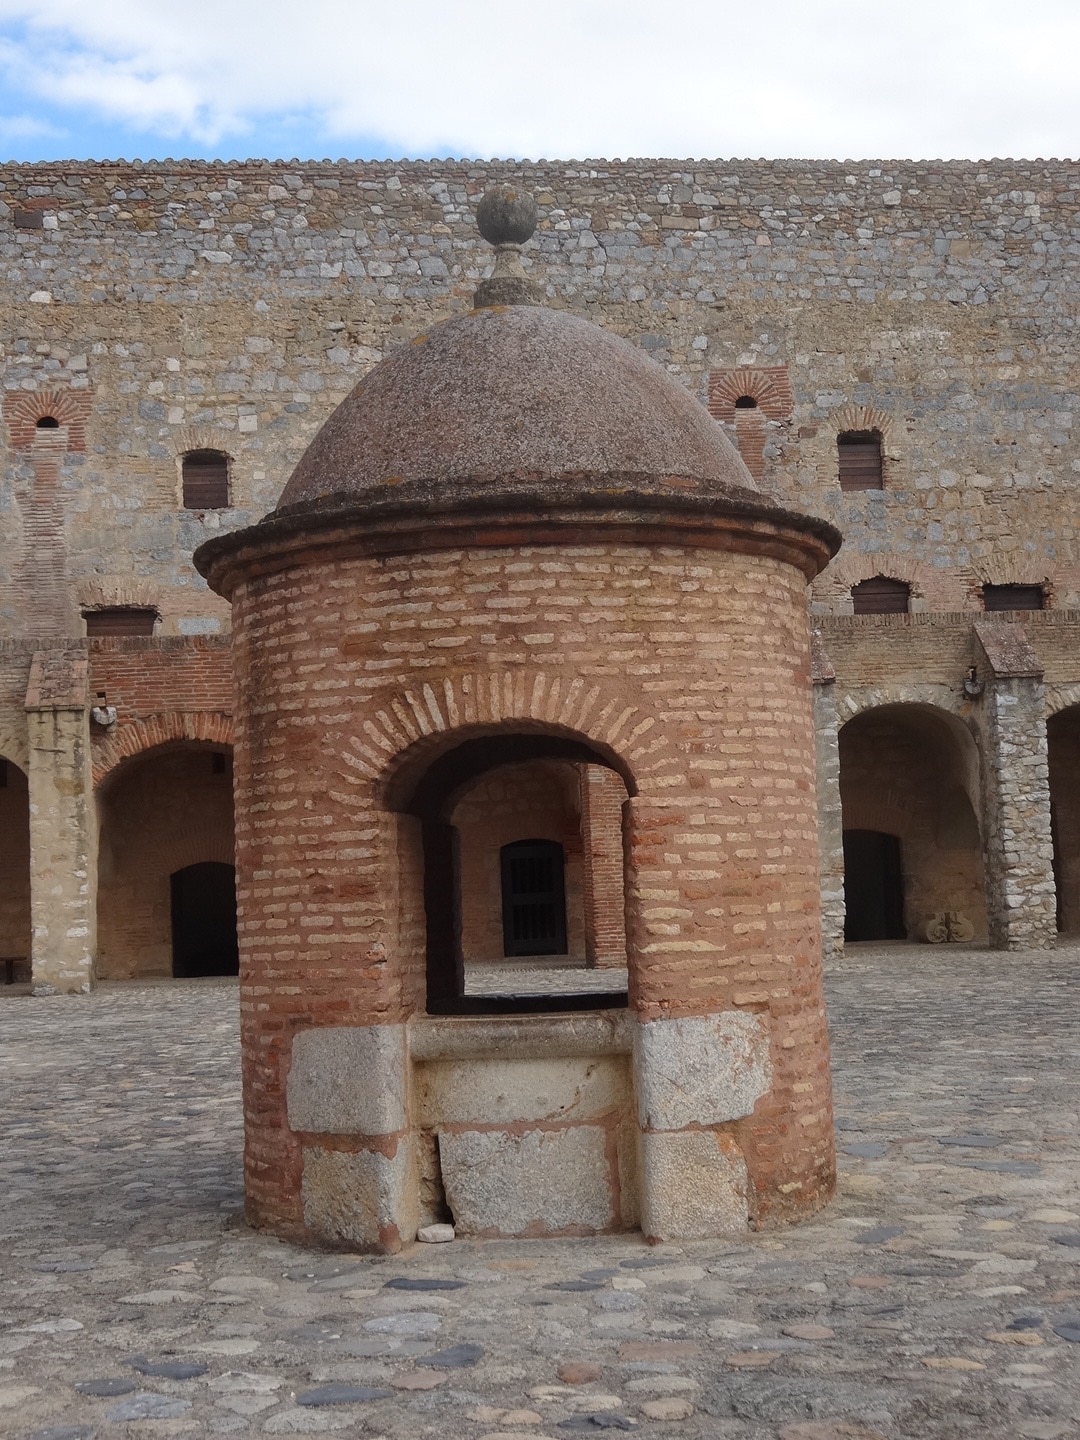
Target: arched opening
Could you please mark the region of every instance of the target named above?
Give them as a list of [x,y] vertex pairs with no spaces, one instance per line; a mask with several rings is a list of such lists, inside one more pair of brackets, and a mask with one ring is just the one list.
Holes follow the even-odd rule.
[[36,422],[35,428],[39,430],[54,430],[60,428],[60,423],[56,417],[49,415],[40,417]]
[[0,757],[0,985],[27,982],[31,979],[30,841],[28,783],[26,774],[11,761]]
[[233,811],[228,748],[220,745],[184,742],[159,746],[121,763],[99,786],[98,929],[98,977],[120,979],[235,972],[235,922],[233,880]]
[[1072,706],[1053,715],[1047,721],[1048,764],[1053,846],[1053,860],[1057,899],[1057,925],[1060,932],[1073,935],[1080,934],[1080,706]]
[[235,881],[235,867],[216,861],[207,861],[185,866],[170,876],[171,901],[172,973],[177,978],[237,975],[239,970]]
[[983,858],[978,816],[979,757],[972,734],[959,719],[925,704],[893,704],[864,711],[842,727],[839,740],[845,863],[846,938],[850,940],[929,939],[987,939],[987,922]]
[[758,408],[758,402],[752,396],[746,395],[742,395],[737,397],[734,403],[735,410],[752,410]]
[[[424,931],[426,962],[426,1007],[429,1013],[480,1013],[588,1008],[626,1004],[622,813],[628,787],[609,759],[586,742],[562,734],[498,731],[465,739],[440,754],[404,785],[399,808],[419,823],[412,839],[412,861],[403,860],[403,875],[420,871],[414,923]],[[554,967],[548,984],[536,967]],[[597,967],[611,967],[601,979]]]

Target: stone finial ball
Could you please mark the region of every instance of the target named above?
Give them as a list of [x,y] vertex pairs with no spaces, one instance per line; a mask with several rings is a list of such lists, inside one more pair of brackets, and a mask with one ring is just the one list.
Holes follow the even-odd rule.
[[510,184],[500,184],[486,191],[477,206],[476,219],[481,236],[492,245],[524,244],[535,232],[539,216],[538,208],[533,195]]

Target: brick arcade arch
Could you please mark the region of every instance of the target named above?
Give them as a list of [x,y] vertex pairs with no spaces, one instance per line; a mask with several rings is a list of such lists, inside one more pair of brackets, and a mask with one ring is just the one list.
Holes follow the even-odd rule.
[[23,768],[12,760],[0,755],[0,984],[30,980],[31,933],[29,796],[27,776]]
[[[865,709],[844,723],[839,733],[840,786],[846,861],[845,885],[849,940],[942,938],[943,928],[953,938],[986,940],[987,926],[984,867],[979,814],[979,757],[973,736],[959,718],[927,703],[885,703]],[[958,917],[945,923],[943,915]]]
[[[231,751],[224,743],[164,740],[117,762],[98,791],[99,832],[97,973],[100,978],[115,979],[171,976],[174,972],[175,876],[206,864],[232,868],[234,859]],[[188,913],[198,906],[189,875],[185,894]]]
[[188,712],[175,710],[121,722],[107,731],[95,734],[92,759],[93,781],[96,788],[109,778],[117,767],[150,751],[167,745],[200,742],[210,745],[231,747],[233,740],[233,722],[231,717],[220,712]]
[[1053,851],[1053,865],[1057,897],[1057,927],[1059,932],[1075,936],[1080,933],[1080,696],[1068,704],[1062,705],[1049,715],[1046,726]]

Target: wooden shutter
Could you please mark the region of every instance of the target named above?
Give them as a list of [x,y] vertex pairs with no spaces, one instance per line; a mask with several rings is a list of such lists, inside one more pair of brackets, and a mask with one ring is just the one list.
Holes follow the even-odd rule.
[[130,607],[114,607],[84,612],[87,637],[118,636],[152,636],[157,618],[156,610]]
[[854,585],[851,592],[855,614],[896,614],[909,612],[910,587],[907,583],[886,577],[876,576]]
[[883,488],[881,435],[871,431],[859,432],[846,432],[837,437],[840,488],[844,491],[859,491]]
[[508,956],[567,954],[563,848],[558,842],[540,841],[522,841],[503,846],[501,852],[504,952]]
[[202,510],[206,509],[227,508],[229,503],[228,458],[223,452],[205,450],[192,452],[184,457],[182,468],[183,504],[185,508]]
[[1027,611],[1042,610],[1045,605],[1044,587],[1037,585],[1011,585],[984,585],[983,590],[983,607],[987,612]]

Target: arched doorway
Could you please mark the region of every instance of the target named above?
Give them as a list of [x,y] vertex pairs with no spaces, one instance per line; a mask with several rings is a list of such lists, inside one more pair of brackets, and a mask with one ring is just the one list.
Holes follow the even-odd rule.
[[31,974],[30,848],[28,783],[26,774],[13,762],[0,756],[0,985],[30,981]]
[[230,750],[220,745],[181,741],[160,746],[127,760],[110,773],[99,786],[98,976],[105,980],[235,973],[235,894],[233,884],[233,815]]
[[925,939],[948,932],[984,941],[987,935],[983,856],[977,809],[979,758],[973,735],[958,718],[929,705],[901,703],[865,710],[841,727],[839,741],[845,864],[846,940]]
[[171,903],[172,973],[177,978],[237,975],[239,970],[234,866],[208,860],[184,867],[170,876]]
[[1074,935],[1080,933],[1080,706],[1072,706],[1053,715],[1047,721],[1048,764],[1052,827],[1054,872],[1057,896],[1057,925],[1060,932]]
[[[426,937],[428,1013],[587,1008],[625,1003],[625,989],[522,996],[470,995],[465,974],[472,967],[512,962],[522,966],[542,962],[586,969],[604,949],[607,963],[625,960],[622,866],[621,806],[628,792],[625,781],[604,756],[583,741],[559,734],[496,732],[464,739],[397,783],[398,808],[419,822],[414,841],[422,874],[422,923]],[[612,936],[621,936],[621,954],[615,955]],[[596,770],[604,771],[604,782],[596,784]]]

